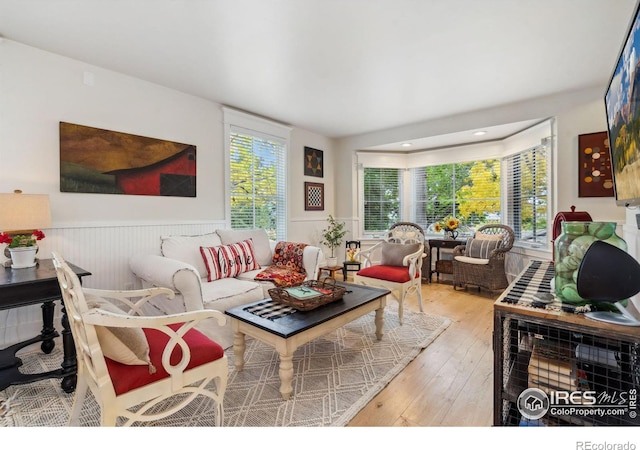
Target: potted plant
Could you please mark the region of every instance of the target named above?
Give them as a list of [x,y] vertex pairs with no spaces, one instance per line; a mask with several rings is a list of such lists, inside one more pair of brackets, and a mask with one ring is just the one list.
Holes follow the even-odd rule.
[[38,250],[37,241],[42,240],[46,235],[40,230],[34,230],[31,234],[9,235],[8,233],[0,232],[0,244],[8,244],[7,248],[11,255],[12,264],[12,268],[26,268],[36,266],[35,258]]
[[347,232],[344,222],[337,222],[331,214],[327,219],[328,225],[322,232],[322,238],[319,244],[326,245],[330,250],[330,256],[327,260],[327,264],[329,267],[333,267],[337,266],[337,258],[335,255],[335,249],[342,245],[343,239]]

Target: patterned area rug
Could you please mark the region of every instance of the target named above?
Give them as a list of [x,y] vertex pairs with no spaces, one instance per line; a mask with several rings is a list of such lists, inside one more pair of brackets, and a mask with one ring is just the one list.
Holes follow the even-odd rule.
[[[228,427],[247,427],[344,426],[411,361],[450,325],[450,319],[405,310],[403,326],[398,325],[397,305],[394,301],[385,310],[384,338],[378,342],[375,337],[374,313],[370,314],[299,348],[294,355],[293,397],[288,401],[282,400],[279,391],[278,356],[273,349],[253,339],[247,338],[244,369],[238,373],[233,366],[234,356],[231,348],[226,351],[230,364],[229,382],[224,401],[225,409],[224,425]],[[50,379],[23,385],[10,387],[0,393],[0,426],[65,426],[69,416],[74,396],[61,391],[59,380]],[[195,401],[178,413],[150,426],[214,426],[209,399]],[[23,372],[38,372],[58,367],[61,360],[61,352],[58,345],[51,355],[33,354],[23,355]],[[99,409],[89,393],[82,412],[81,426],[99,426]]]

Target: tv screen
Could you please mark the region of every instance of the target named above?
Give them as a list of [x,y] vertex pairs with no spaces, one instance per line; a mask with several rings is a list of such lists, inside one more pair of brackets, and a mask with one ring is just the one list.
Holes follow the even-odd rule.
[[640,7],[638,7],[632,21],[605,95],[605,104],[608,126],[608,130],[616,203],[620,206],[629,206],[640,205],[640,69]]

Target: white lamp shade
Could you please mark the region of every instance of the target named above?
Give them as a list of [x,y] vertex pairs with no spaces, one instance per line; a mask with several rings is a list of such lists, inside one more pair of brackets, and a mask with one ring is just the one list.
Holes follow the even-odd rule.
[[0,194],[0,231],[7,232],[23,231],[47,228],[51,227],[51,217],[49,201],[49,196],[42,194],[32,194],[13,193],[9,194]]

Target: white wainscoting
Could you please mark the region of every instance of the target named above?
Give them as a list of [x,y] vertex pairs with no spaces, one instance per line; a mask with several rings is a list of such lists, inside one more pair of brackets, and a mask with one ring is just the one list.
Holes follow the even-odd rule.
[[[135,278],[129,269],[129,260],[132,255],[140,253],[160,254],[160,235],[195,235],[212,232],[225,227],[225,222],[148,225],[121,225],[102,227],[79,227],[55,228],[46,230],[46,238],[39,242],[39,258],[51,258],[51,252],[55,251],[68,261],[92,273],[92,275],[83,279],[83,283],[86,287],[109,289],[125,289],[139,287]],[[0,311],[0,348],[35,337],[42,328],[41,308],[35,305],[26,307]],[[59,303],[56,307],[55,328],[60,331],[60,308]],[[4,245],[0,245],[0,254],[3,261]]]

